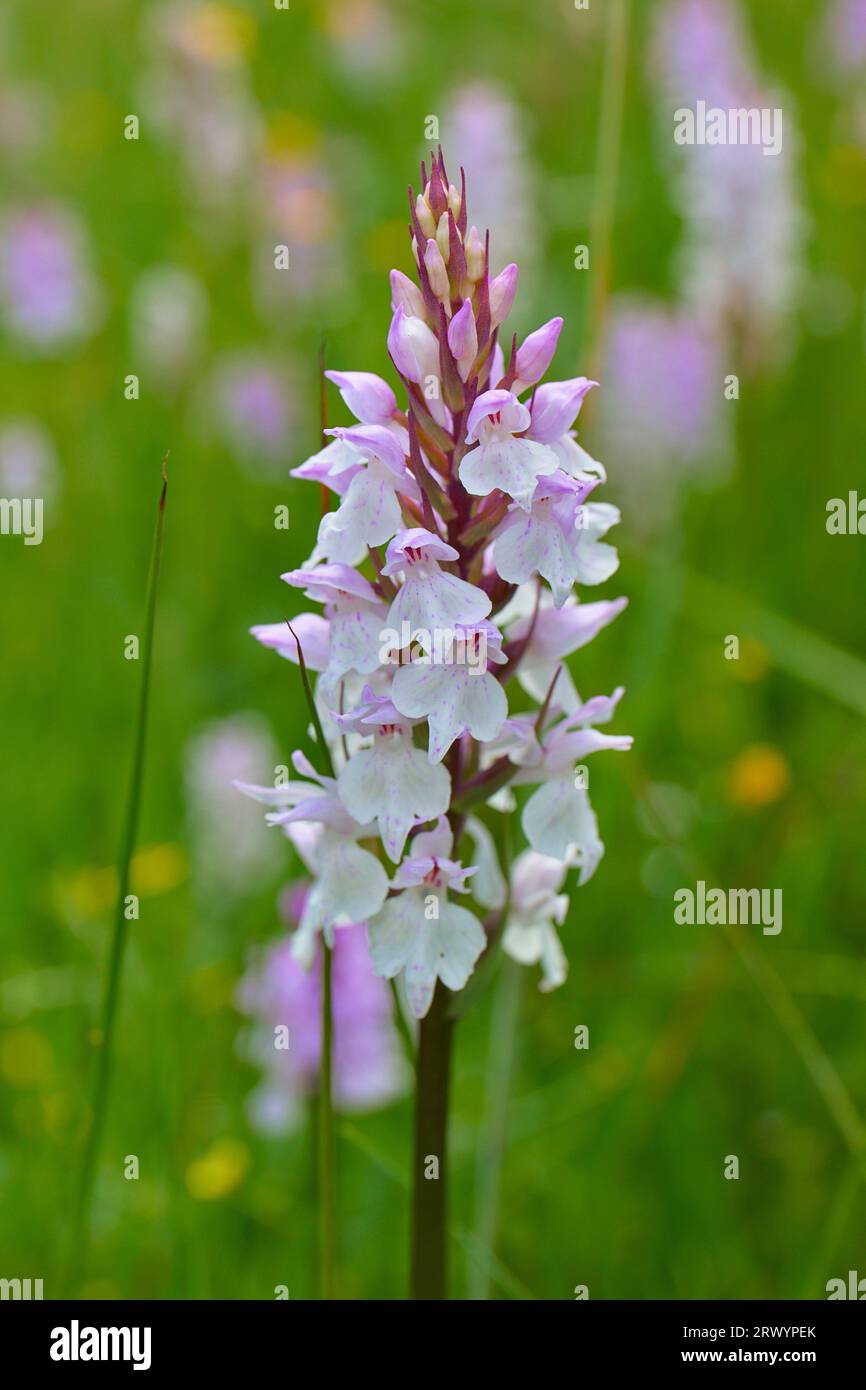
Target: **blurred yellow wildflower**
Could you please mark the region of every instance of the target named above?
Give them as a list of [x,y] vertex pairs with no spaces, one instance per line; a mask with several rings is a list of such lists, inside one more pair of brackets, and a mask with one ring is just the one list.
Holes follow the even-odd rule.
[[736,806],[752,809],[763,807],[778,801],[789,788],[791,777],[789,765],[781,752],[769,745],[752,745],[744,750],[729,767],[726,778],[726,790],[729,801]]
[[[166,843],[144,846],[134,854],[131,867],[131,891],[142,897],[155,896],[172,890],[186,879],[188,866],[185,853],[179,846]],[[117,872],[113,866],[82,868],[58,886],[58,897],[63,909],[68,915],[78,919],[97,915],[115,906],[118,890]]]
[[770,665],[770,658],[766,647],[756,639],[744,637],[740,643],[738,660],[730,662],[730,668],[733,675],[746,682],[757,682],[765,676]]
[[31,1027],[21,1026],[9,1030],[0,1036],[0,1073],[10,1086],[26,1088],[37,1084],[48,1078],[53,1066],[53,1055],[51,1047],[44,1035]]
[[371,0],[329,0],[324,6],[321,17],[324,21],[324,30],[339,40],[352,40],[358,38],[375,23],[379,15],[379,7]]
[[320,133],[318,127],[305,116],[289,110],[282,110],[274,113],[270,118],[266,134],[266,156],[275,157],[302,152],[311,153],[316,150],[320,142]]
[[248,1150],[240,1141],[230,1138],[224,1138],[214,1142],[206,1152],[188,1165],[186,1173],[187,1188],[191,1196],[197,1200],[208,1201],[224,1198],[236,1189],[245,1175],[249,1166],[250,1158]]
[[184,49],[197,60],[220,66],[229,65],[245,55],[252,46],[256,33],[256,23],[250,15],[230,6],[216,3],[202,3],[193,7],[184,15],[178,27],[178,38]]

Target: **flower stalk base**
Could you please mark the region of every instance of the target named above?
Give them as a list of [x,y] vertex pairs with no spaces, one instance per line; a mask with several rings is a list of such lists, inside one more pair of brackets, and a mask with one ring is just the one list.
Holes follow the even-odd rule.
[[447,1296],[447,1125],[454,1019],[449,1016],[450,994],[441,984],[437,987],[428,1015],[419,1022],[414,1148],[410,1284],[411,1297],[415,1300],[445,1300]]

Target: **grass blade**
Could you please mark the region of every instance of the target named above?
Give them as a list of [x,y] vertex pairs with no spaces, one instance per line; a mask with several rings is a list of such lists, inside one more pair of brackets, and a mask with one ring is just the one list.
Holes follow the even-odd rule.
[[[336,1140],[332,1072],[333,1037],[332,990],[332,950],[323,932],[322,955],[321,1068],[319,1094],[318,1135],[319,1227],[320,1279],[321,1298],[329,1300],[336,1298]],[[301,644],[288,619],[287,624],[296,644],[301,679],[315,733],[321,771],[332,778],[335,773],[317,709]]]
[[328,776],[333,778],[335,774],[329,750],[325,738],[315,701],[301,644],[291,625],[291,621],[286,620],[290,632],[296,644],[298,656],[299,668],[304,692],[315,733],[321,764],[319,770]]
[[92,1098],[77,1194],[73,1211],[72,1242],[70,1256],[71,1285],[74,1290],[85,1277],[89,1240],[92,1196],[110,1089],[114,1042],[123,962],[128,934],[128,921],[125,910],[130,884],[130,870],[138,829],[145,758],[158,580],[162,551],[167,491],[166,456],[162,465],[162,482],[155,524],[145,605],[145,626],[142,645],[142,664],[130,778],[118,865],[118,893],[97,1043],[98,1048]]

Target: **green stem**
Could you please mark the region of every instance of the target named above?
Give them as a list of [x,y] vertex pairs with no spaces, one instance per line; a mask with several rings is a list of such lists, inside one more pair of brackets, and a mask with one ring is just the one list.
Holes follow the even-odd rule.
[[410,1279],[411,1298],[415,1300],[443,1300],[447,1298],[447,1118],[454,1021],[449,1015],[449,994],[441,984],[437,984],[429,1012],[420,1023],[416,1067],[416,1086]]
[[319,1141],[318,1145],[320,1293],[323,1300],[336,1299],[336,1176],[335,1121],[333,1105],[333,1023],[332,1000],[332,950],[323,939],[321,1044],[321,1070],[319,1100]]
[[129,894],[131,866],[138,829],[146,745],[157,591],[163,539],[167,485],[164,461],[162,472],[162,484],[153,539],[145,608],[145,628],[142,646],[142,665],[131,772],[118,867],[119,887],[102,1009],[91,1107],[73,1216],[69,1287],[77,1288],[85,1276],[90,1232],[90,1215],[94,1182],[104,1127],[111,1080],[115,1031],[123,963],[128,934],[126,900]]

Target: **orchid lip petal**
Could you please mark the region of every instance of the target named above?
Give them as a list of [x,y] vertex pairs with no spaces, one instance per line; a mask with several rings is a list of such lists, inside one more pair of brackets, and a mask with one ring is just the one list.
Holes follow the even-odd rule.
[[479,438],[479,430],[492,418],[501,420],[503,428],[514,434],[526,429],[532,418],[527,407],[520,403],[513,392],[500,388],[483,392],[474,402],[467,421],[467,429],[466,442],[473,442]]
[[401,531],[390,541],[386,553],[386,563],[383,567],[383,573],[389,576],[404,570],[410,565],[417,563],[419,559],[439,561],[451,561],[459,559],[459,551],[425,528],[419,527]]

